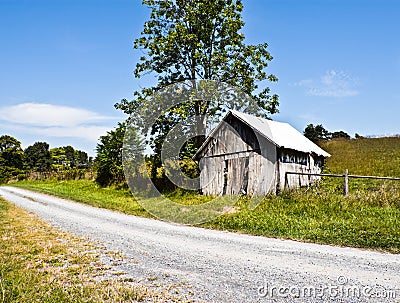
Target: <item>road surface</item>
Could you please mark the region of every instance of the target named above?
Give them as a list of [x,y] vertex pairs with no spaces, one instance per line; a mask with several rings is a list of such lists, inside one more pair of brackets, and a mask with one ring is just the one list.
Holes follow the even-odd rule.
[[192,296],[195,300],[213,302],[400,302],[400,255],[389,254],[351,248],[346,248],[253,236],[205,229],[180,225],[127,215],[112,211],[92,207],[47,195],[7,186],[0,188],[0,196],[20,207],[33,212],[46,221],[57,227],[103,244],[107,249],[120,251],[126,257],[122,263],[118,265],[128,276],[158,283],[181,283],[191,286]]

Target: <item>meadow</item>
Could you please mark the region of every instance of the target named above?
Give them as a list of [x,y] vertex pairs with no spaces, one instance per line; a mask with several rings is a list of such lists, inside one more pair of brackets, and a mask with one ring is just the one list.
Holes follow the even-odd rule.
[[[285,192],[277,196],[273,195],[265,197],[255,209],[250,208],[250,198],[240,197],[233,210],[199,226],[210,228],[301,241],[373,249],[396,253],[400,253],[400,182],[394,181],[350,179],[350,192],[347,198],[343,196],[343,179],[324,178],[318,184],[307,189],[302,189]],[[350,140],[333,140],[321,143],[322,147],[333,156],[326,161],[325,172],[341,174],[346,169],[352,174],[400,177],[400,138],[373,138]],[[22,181],[12,185],[60,196],[98,207],[111,209],[129,214],[147,217],[153,217],[137,203],[128,190],[113,187],[101,188],[92,181],[87,180],[65,181],[46,180],[42,181]],[[167,194],[170,198],[184,205],[197,204],[208,199],[195,193],[179,190]]]

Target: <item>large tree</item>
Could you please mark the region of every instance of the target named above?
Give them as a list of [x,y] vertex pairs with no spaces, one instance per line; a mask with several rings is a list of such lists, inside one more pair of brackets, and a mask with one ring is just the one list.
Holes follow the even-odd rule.
[[16,139],[8,135],[2,135],[0,138],[0,183],[8,181],[10,178],[15,177],[19,174],[23,173],[23,159],[24,153],[21,147],[21,143]]
[[[149,73],[154,73],[158,75],[157,85],[134,92],[134,99],[130,101],[123,99],[116,107],[135,117],[133,123],[141,129],[145,135],[151,132],[150,144],[159,158],[161,145],[167,133],[178,123],[191,116],[209,116],[218,117],[222,115],[226,109],[223,99],[212,100],[204,98],[193,100],[188,103],[177,106],[171,110],[172,114],[162,113],[150,130],[144,127],[146,117],[142,114],[144,109],[155,112],[160,109],[150,96],[171,84],[189,80],[196,85],[195,80],[213,80],[226,83],[237,88],[253,98],[261,110],[257,113],[265,116],[276,113],[279,105],[277,94],[270,95],[270,89],[263,82],[277,82],[277,77],[265,71],[272,57],[267,50],[267,44],[249,45],[245,44],[245,37],[241,31],[244,25],[242,18],[243,5],[241,0],[143,0],[143,4],[151,8],[150,19],[145,23],[141,36],[134,41],[134,47],[142,51],[143,55],[137,64],[134,73],[137,78]],[[197,149],[203,142],[205,136],[201,136],[193,142],[192,151]]]

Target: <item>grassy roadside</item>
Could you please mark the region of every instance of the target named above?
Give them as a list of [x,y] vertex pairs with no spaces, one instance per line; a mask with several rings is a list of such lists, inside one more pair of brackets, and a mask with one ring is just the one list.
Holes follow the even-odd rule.
[[108,187],[103,188],[99,186],[93,181],[85,180],[58,181],[52,180],[44,180],[42,181],[22,181],[12,184],[12,186],[20,187],[44,193],[55,195],[64,198],[87,204],[96,207],[105,208],[122,212],[127,214],[131,214],[146,217],[151,217],[151,215],[142,208],[133,198],[129,190],[127,189],[119,189]]
[[94,245],[84,240],[76,238],[66,233],[56,230],[34,216],[12,205],[0,198],[0,303],[37,302],[136,302],[144,301],[159,302],[182,302],[164,291],[156,292],[143,285],[131,280],[118,279],[118,273],[114,273],[115,278],[104,278],[112,273],[111,269],[99,260],[99,249]]
[[[249,199],[241,198],[231,213],[223,215],[211,222],[205,223],[202,227],[240,232],[257,235],[336,245],[375,249],[396,253],[400,253],[400,193],[397,189],[392,191],[383,187],[379,190],[374,192],[355,190],[347,197],[343,197],[339,190],[335,190],[335,185],[328,182],[324,185],[307,191],[301,190],[276,196],[266,197],[256,209],[249,209]],[[46,181],[24,181],[12,185],[52,194],[92,205],[116,210],[130,214],[142,216],[149,216],[127,191],[110,188],[101,189],[92,181],[69,181],[61,182],[48,180]],[[184,204],[202,198],[196,195],[184,194],[180,192],[172,196],[175,200]]]

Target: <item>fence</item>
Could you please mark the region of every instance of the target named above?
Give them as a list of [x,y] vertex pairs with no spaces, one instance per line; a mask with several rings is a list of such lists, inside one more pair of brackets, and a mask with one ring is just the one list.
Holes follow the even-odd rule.
[[389,180],[400,181],[400,178],[389,177],[371,176],[352,175],[348,174],[348,170],[346,169],[344,173],[345,174],[323,174],[313,173],[293,172],[286,172],[285,175],[285,186],[286,188],[288,178],[286,177],[289,175],[300,175],[313,176],[330,177],[343,178],[344,180],[344,196],[347,196],[349,192],[349,178],[373,179],[382,180]]

